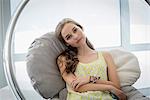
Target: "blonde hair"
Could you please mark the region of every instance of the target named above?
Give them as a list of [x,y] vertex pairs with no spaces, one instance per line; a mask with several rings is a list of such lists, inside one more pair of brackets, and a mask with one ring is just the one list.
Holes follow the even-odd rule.
[[[62,36],[61,32],[63,28],[65,25],[65,24],[70,23],[72,23],[76,25],[82,29],[83,31],[83,27],[77,22],[69,18],[64,18],[63,20],[59,22],[55,30],[55,34],[58,39],[67,47],[66,50],[59,55],[56,60],[58,60],[58,57],[63,56],[65,57],[66,61],[66,67],[65,71],[68,73],[72,72],[73,73],[74,73],[76,68],[79,61],[77,57],[77,54],[78,52],[76,47],[74,47],[66,45],[66,43]],[[93,46],[87,38],[86,37],[86,42],[89,47],[94,50],[94,47]]]

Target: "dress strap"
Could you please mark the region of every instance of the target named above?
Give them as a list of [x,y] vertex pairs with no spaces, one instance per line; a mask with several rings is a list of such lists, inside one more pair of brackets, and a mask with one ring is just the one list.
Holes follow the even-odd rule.
[[100,60],[106,64],[105,57],[104,59],[103,52],[102,51],[98,51],[98,55]]

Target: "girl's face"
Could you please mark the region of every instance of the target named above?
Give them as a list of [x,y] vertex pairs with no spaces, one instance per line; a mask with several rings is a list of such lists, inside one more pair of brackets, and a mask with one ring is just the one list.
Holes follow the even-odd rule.
[[69,23],[65,24],[61,32],[61,34],[66,43],[72,46],[73,47],[79,47],[86,43],[86,38],[84,34],[82,29],[76,25],[72,23]]

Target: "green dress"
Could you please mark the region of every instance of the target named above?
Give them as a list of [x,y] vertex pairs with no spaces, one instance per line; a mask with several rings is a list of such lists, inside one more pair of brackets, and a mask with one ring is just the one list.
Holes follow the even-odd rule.
[[[92,62],[84,64],[86,63],[83,63],[79,62],[76,69],[75,74],[77,76],[100,76],[101,80],[107,80],[107,65],[104,58],[102,54],[102,52],[98,52],[98,59]],[[104,91],[93,91],[81,92],[83,93],[76,92],[71,89],[67,83],[67,88],[68,92],[67,96],[67,100],[113,100],[108,91],[102,92]]]

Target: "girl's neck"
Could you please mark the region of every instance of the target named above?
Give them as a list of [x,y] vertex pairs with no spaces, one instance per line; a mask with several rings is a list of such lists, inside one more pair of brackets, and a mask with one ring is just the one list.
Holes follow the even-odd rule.
[[87,45],[82,45],[82,46],[78,48],[78,56],[84,56],[92,54],[96,52],[96,51],[92,49],[86,44]]

